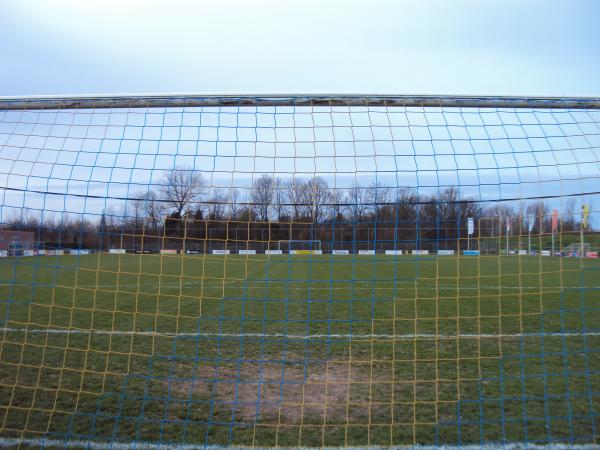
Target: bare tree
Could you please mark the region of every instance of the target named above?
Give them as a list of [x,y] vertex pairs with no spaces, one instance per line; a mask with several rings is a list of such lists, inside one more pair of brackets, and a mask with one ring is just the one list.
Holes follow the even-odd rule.
[[166,212],[167,207],[165,203],[158,200],[155,192],[150,190],[138,195],[133,205],[134,211],[145,219],[151,230],[156,233],[160,228],[163,222]]
[[205,189],[205,183],[200,172],[190,169],[180,167],[176,167],[169,171],[165,171],[165,178],[162,190],[166,200],[173,207],[180,218],[186,213],[189,204],[197,202],[201,199]]
[[288,208],[286,204],[286,200],[285,183],[279,178],[274,179],[274,207],[277,221],[280,222],[287,218],[288,212]]
[[305,183],[304,196],[304,202],[309,208],[310,213],[309,215],[314,223],[318,223],[326,219],[330,211],[331,196],[327,182],[322,177],[314,177]]
[[251,193],[251,202],[253,203],[256,214],[259,220],[265,222],[269,220],[269,210],[273,202],[275,182],[274,177],[264,174],[253,182]]
[[337,220],[343,219],[343,204],[347,202],[346,194],[343,190],[335,188],[330,189],[330,197],[332,212],[333,217]]
[[406,188],[400,188],[396,193],[396,204],[395,209],[396,219],[399,225],[398,236],[399,239],[414,240],[416,235],[416,225],[418,209],[419,195],[414,190]]
[[213,189],[208,201],[208,218],[211,220],[222,220],[226,217],[227,213],[227,198],[225,194],[219,189]]
[[300,179],[294,178],[289,180],[285,185],[286,196],[291,208],[291,212],[293,220],[297,220],[304,215],[305,211],[303,207],[305,183]]
[[377,181],[370,184],[368,188],[367,198],[370,205],[371,210],[374,212],[376,217],[379,217],[386,208],[391,201],[392,197],[392,191],[389,187],[384,185],[380,182]]
[[491,221],[490,232],[490,236],[499,236],[506,232],[507,223],[512,223],[512,219],[515,215],[514,209],[509,205],[498,203],[486,209],[482,214],[482,215],[486,217]]
[[352,219],[357,222],[362,222],[368,214],[369,208],[369,199],[368,190],[364,187],[356,184],[347,190],[348,206],[349,213]]
[[233,219],[237,219],[239,215],[240,211],[240,191],[236,188],[232,187],[228,190],[227,197],[227,203],[229,206],[229,211],[227,211],[228,216]]
[[132,227],[134,231],[133,235],[138,233],[143,227],[144,221],[144,206],[143,202],[138,199],[131,201],[129,208],[126,208],[126,212],[128,209],[131,211],[128,215],[128,225]]

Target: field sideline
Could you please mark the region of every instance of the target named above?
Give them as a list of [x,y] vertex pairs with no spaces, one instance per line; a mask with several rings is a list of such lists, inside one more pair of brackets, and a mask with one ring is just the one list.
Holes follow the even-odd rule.
[[599,260],[534,256],[238,255],[144,255],[99,253],[91,255],[0,258],[1,339],[0,344],[0,437],[7,442],[15,438],[29,438],[33,448],[40,438],[64,442],[105,442],[166,444],[308,447],[320,446],[467,445],[482,442],[581,445],[598,443],[600,392],[600,266]]

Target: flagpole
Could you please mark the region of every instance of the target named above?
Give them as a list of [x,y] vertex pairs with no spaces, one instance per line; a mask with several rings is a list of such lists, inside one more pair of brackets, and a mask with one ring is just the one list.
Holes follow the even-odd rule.
[[[498,256],[502,255],[501,254],[500,246],[501,240],[501,236],[502,220],[500,216],[498,214],[499,222],[498,238],[497,241],[495,243],[496,250],[498,251]],[[492,221],[493,223],[494,226],[494,221]],[[493,226],[492,229],[493,230],[494,230]]]
[[509,239],[510,223],[510,219],[511,218],[507,217],[506,237],[506,254],[508,257],[509,253]]
[[468,246],[467,250],[471,251],[470,250],[470,237],[474,230],[473,223],[473,218],[468,218],[467,221],[467,226],[468,242]]
[[535,224],[535,215],[530,213],[527,218],[528,220],[528,254],[531,255],[531,233]]
[[551,228],[552,244],[552,252],[551,256],[555,256],[555,231],[557,230],[558,226],[558,210],[554,209],[552,212]]
[[498,215],[499,222],[498,237],[496,244],[498,253],[498,256],[501,256],[501,239],[502,235],[503,219],[501,215]]
[[584,258],[584,234],[583,232],[585,224],[586,217],[585,216],[585,207],[583,204],[582,207],[581,221],[580,228],[580,243],[581,247],[580,252],[580,258]]

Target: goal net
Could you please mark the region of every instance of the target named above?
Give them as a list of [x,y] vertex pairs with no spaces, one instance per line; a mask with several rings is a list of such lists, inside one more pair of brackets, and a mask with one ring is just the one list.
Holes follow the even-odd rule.
[[127,96],[121,97],[0,99],[0,447],[38,447],[146,449],[239,447],[455,447],[562,448],[600,445],[600,277],[598,219],[600,175],[600,99],[575,99],[343,96]]

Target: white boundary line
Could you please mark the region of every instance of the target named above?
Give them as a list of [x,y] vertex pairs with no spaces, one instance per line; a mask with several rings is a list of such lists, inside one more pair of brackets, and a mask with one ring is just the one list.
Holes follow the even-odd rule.
[[[43,448],[85,448],[93,450],[172,450],[216,450],[220,449],[235,450],[242,450],[248,447],[207,445],[199,444],[168,444],[145,442],[133,442],[78,440],[67,440],[40,438],[0,438],[0,448],[13,448],[25,445]],[[497,449],[508,450],[590,450],[599,448],[594,444],[574,444],[560,443],[544,445],[516,442],[502,444],[496,443],[473,445],[442,445],[438,446],[430,445],[416,445],[412,446],[404,445],[390,447],[386,446],[350,447],[320,447],[319,450],[339,450],[343,448],[349,450],[381,450],[385,449],[406,450],[410,449],[421,450],[493,450]],[[277,449],[281,450],[292,449],[289,447],[251,447],[256,450],[268,450]],[[314,447],[293,447],[293,450],[318,450]]]
[[544,337],[569,337],[600,336],[600,331],[574,332],[548,332],[501,334],[482,333],[478,334],[468,333],[460,333],[455,335],[422,333],[412,334],[310,334],[306,335],[277,333],[224,333],[208,332],[186,333],[176,333],[145,331],[103,330],[90,330],[61,328],[43,329],[34,329],[2,327],[0,332],[9,333],[41,334],[92,335],[127,336],[150,336],[174,338],[181,337],[253,338],[259,339],[264,338],[301,340],[322,339],[387,339],[402,340],[425,339],[463,339],[498,338],[502,339],[511,338]]
[[[356,289],[391,290],[401,290],[406,286],[420,290],[433,289],[439,288],[461,290],[492,289],[535,289],[545,293],[571,289],[600,289],[600,286],[547,286],[482,284],[459,285],[451,283],[435,283],[424,286],[420,284],[430,280],[408,281],[379,280],[375,281],[363,280],[352,281]],[[306,290],[310,289],[350,291],[350,287],[336,286],[334,285],[342,283],[352,284],[342,280],[297,281],[281,280],[228,280],[184,281],[180,283],[155,283],[155,288],[174,288],[195,286],[220,287],[226,284],[240,284],[239,288],[261,288],[261,284],[282,283],[282,289],[289,290]],[[108,289],[116,290],[126,288],[138,289],[145,284],[124,284],[112,284],[82,285],[69,286],[70,289]],[[24,283],[7,283],[3,282],[0,286],[26,287],[31,288],[32,284]],[[38,284],[33,286],[56,288],[66,287],[59,284],[55,285]],[[290,286],[284,283],[291,283],[295,284],[306,283],[304,287]],[[395,284],[399,286],[377,286],[380,284]]]

